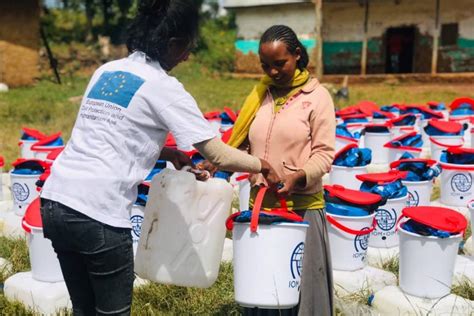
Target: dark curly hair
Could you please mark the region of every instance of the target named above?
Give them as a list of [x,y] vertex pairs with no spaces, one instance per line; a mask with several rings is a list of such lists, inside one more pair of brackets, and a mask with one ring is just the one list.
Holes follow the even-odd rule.
[[198,35],[199,9],[193,0],[141,0],[139,4],[138,13],[129,26],[127,31],[126,44],[129,52],[140,51],[144,52],[149,58],[155,61],[160,61],[160,57],[166,53],[170,37],[181,38],[192,44],[196,39]]
[[291,54],[295,54],[298,47],[301,51],[300,59],[298,61],[297,65],[300,70],[306,68],[309,62],[309,57],[306,49],[303,45],[299,40],[295,32],[289,27],[285,25],[273,25],[264,32],[260,40],[260,44],[278,41],[281,41],[286,44],[287,49]]

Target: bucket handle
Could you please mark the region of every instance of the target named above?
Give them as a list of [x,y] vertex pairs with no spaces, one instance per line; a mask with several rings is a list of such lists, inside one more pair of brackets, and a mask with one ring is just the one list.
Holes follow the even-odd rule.
[[339,229],[343,231],[352,235],[367,235],[374,231],[376,227],[377,222],[375,218],[375,216],[373,220],[372,225],[368,230],[354,230],[346,226],[345,226],[339,222],[333,217],[327,214],[326,213],[326,217],[329,223]]
[[29,225],[26,222],[23,216],[21,223],[23,230],[25,230],[25,232],[30,233],[31,233],[31,229]]
[[[255,199],[254,207],[253,207],[250,225],[250,229],[253,234],[257,231],[259,216],[261,209],[264,197],[268,189],[269,188],[265,186],[261,186],[259,190]],[[286,200],[279,195],[277,194],[278,199],[279,199],[282,210],[288,212],[288,208],[287,205]]]

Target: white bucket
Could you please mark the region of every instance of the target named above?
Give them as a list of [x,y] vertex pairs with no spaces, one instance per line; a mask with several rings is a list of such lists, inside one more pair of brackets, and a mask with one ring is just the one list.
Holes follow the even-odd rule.
[[406,231],[402,228],[399,228],[400,250],[399,273],[399,282],[401,290],[408,294],[420,297],[429,298],[439,298],[449,294],[451,288],[456,257],[462,237],[461,234],[445,238],[440,238],[433,236],[423,236]]
[[23,216],[28,206],[39,194],[36,188],[36,183],[38,179],[39,181],[40,174],[32,175],[27,175],[15,174],[10,171],[11,183],[11,188],[13,200],[13,210],[18,216]]
[[424,127],[426,127],[429,121],[428,119],[423,119],[425,120],[420,120],[420,127],[419,129],[422,136],[423,146],[421,147],[425,148],[429,148],[430,147],[429,142],[429,136],[425,131]]
[[385,164],[389,162],[389,149],[383,146],[392,139],[391,133],[367,133],[366,131],[365,136],[365,144],[364,142],[365,147],[372,150],[372,163],[379,164]]
[[[470,212],[470,216],[471,230],[471,238],[473,241],[474,243],[474,200],[471,200],[468,205],[468,208]],[[474,258],[474,255],[473,256]]]
[[34,158],[37,159],[45,161],[48,155],[48,154],[57,149],[60,149],[65,147],[63,146],[35,146],[31,149],[34,155]]
[[474,128],[471,128],[470,133],[471,137],[471,141],[470,144],[471,148],[474,148],[474,138],[473,136],[474,132]]
[[389,161],[390,163],[400,159],[405,152],[407,152],[413,155],[415,159],[416,158],[419,158],[421,154],[422,151],[421,148],[406,149],[406,148],[401,149],[397,148],[387,148],[389,152]]
[[431,158],[434,160],[439,161],[440,158],[443,150],[445,150],[449,147],[461,147],[464,143],[463,137],[461,136],[430,136],[429,139],[431,146]]
[[336,136],[335,147],[335,152],[337,152],[349,144],[353,144],[351,143],[358,144],[359,142],[359,140],[357,139],[340,136]]
[[385,205],[382,206],[377,209],[375,217],[377,222],[376,229],[371,234],[369,241],[369,246],[377,248],[390,248],[398,245],[398,236],[396,232],[396,224],[400,216],[402,211],[407,205],[408,199],[408,195],[403,197],[394,199],[388,199]]
[[467,115],[468,116],[465,115],[461,116],[450,116],[449,120],[452,121],[454,121],[461,124],[467,124],[468,128],[465,130],[464,139],[465,143],[469,144],[472,142],[471,133],[469,133],[469,132],[473,126],[472,125],[470,121],[471,116]]
[[20,150],[20,154],[21,158],[29,159],[33,159],[34,157],[34,153],[31,149],[32,145],[39,141],[37,140],[20,140],[19,142]]
[[58,282],[63,281],[63,276],[57,256],[52,246],[51,241],[43,236],[43,229],[35,227],[28,227],[32,230],[28,235],[29,254],[31,265],[32,276],[35,280],[45,282]]
[[[328,220],[327,222],[329,241],[331,251],[332,265],[333,269],[337,270],[352,271],[361,269],[366,265],[367,259],[367,252],[369,241],[370,233],[373,228],[375,213],[367,216],[344,216],[327,213]],[[355,231],[366,231],[366,235],[358,234]],[[339,228],[329,221],[337,221]],[[350,230],[354,231],[351,233]]]
[[239,305],[247,307],[255,307],[271,309],[287,309],[297,305],[299,300],[305,236],[308,225],[301,223],[282,223],[270,225],[259,225],[257,233],[251,233],[249,223],[234,223],[233,234],[234,280],[235,300]]
[[362,182],[356,178],[356,175],[361,174],[367,174],[367,166],[351,167],[347,167],[332,165],[331,173],[329,174],[330,178],[330,184],[332,185],[336,184],[341,185],[348,189],[359,190]]
[[430,180],[426,181],[401,181],[407,187],[408,191],[408,205],[406,205],[410,207],[421,206],[429,206],[431,202],[431,196],[433,184],[433,181]]
[[460,206],[465,207],[470,200],[474,198],[473,178],[474,174],[474,165],[460,165],[445,163],[441,163],[442,170],[440,178],[440,202],[445,205],[452,206]]
[[132,227],[131,232],[133,244],[133,249],[134,257],[136,254],[139,240],[140,240],[142,224],[144,219],[144,211],[145,207],[143,206],[134,204],[132,207],[131,212],[130,219]]

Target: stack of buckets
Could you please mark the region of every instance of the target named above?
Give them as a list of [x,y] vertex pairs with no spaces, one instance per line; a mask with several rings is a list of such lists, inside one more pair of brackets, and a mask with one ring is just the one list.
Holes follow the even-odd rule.
[[[308,226],[307,222],[302,222],[302,218],[285,210],[279,212],[275,210],[270,213],[281,217],[286,215],[296,219],[289,222],[276,222],[272,224],[264,225],[258,224],[261,206],[266,189],[261,189],[257,195],[251,217],[251,222],[238,222],[232,223],[231,219],[236,218],[240,212],[233,215],[227,222],[227,228],[232,230],[233,235],[234,281],[235,299],[238,304],[245,307],[271,309],[288,309],[297,305],[299,301],[299,290],[301,282],[305,237]],[[285,206],[284,199],[281,205]]]
[[[401,182],[407,187],[408,193],[408,206],[429,206],[430,204],[433,185],[433,179],[428,180],[416,181],[406,179]],[[407,164],[417,163],[422,164],[427,167],[431,167],[438,163],[434,160],[416,158],[414,159],[404,159],[398,160],[390,164],[390,169],[396,169],[402,171],[409,171],[401,169],[402,164]]]
[[43,236],[43,228],[40,210],[40,198],[38,197],[30,204],[22,220],[22,227],[27,233],[32,276],[36,281],[53,283],[63,281],[63,276],[57,256],[52,246],[51,241]]
[[31,150],[33,154],[36,159],[46,160],[47,155],[54,151],[61,150],[65,147],[61,137],[61,133],[57,133],[50,136],[48,136],[38,141],[31,146]]
[[[398,246],[398,236],[396,233],[396,224],[403,208],[407,207],[408,197],[408,193],[403,196],[392,198],[388,198],[384,206],[377,209],[375,217],[377,225],[375,229],[371,234],[369,241],[369,246],[377,248],[390,248]],[[382,191],[385,186],[394,184],[396,182],[401,180],[406,177],[406,172],[401,172],[396,170],[392,170],[387,173],[377,173],[358,175],[357,178],[363,182],[362,191],[365,183],[371,185],[375,188],[382,189]],[[393,192],[395,197],[400,192]]]
[[[465,230],[467,226],[467,220],[460,214],[455,211],[446,208],[426,206],[428,207],[413,207],[405,208],[402,213],[402,218],[398,227],[400,243],[399,284],[402,291],[413,296],[431,299],[438,299],[450,294],[456,257]],[[406,228],[409,222],[414,223],[415,227],[423,226],[423,234]],[[433,231],[442,231],[438,235]],[[403,217],[409,219],[404,221]]]
[[[361,182],[356,178],[356,175],[361,174],[367,173],[367,165],[356,166],[352,167],[340,166],[333,164],[329,175],[331,184],[336,184],[341,185],[349,189],[357,190],[360,186]],[[352,149],[359,148],[357,144],[352,143],[347,145],[336,153],[334,161],[340,156]]]
[[347,189],[342,186],[336,185],[331,186],[324,186],[325,192],[325,198],[327,205],[326,213],[329,242],[331,251],[332,265],[334,270],[353,271],[365,268],[370,234],[375,230],[375,211],[369,207],[375,208],[382,203],[382,199],[379,195],[370,193]]
[[18,144],[20,147],[20,155],[22,158],[29,159],[35,158],[34,152],[30,148],[37,142],[47,137],[46,135],[37,130],[29,128],[24,127],[22,130],[21,136],[20,140]]

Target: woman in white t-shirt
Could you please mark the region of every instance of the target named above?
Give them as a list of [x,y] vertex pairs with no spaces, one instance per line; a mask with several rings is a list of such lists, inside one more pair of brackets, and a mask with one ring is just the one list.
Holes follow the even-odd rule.
[[132,243],[130,229],[129,213],[137,195],[137,186],[147,175],[158,158],[172,160],[177,168],[191,164],[190,160],[178,152],[163,147],[167,134],[171,132],[180,148],[195,147],[209,161],[224,170],[263,173],[272,185],[280,181],[266,161],[243,153],[224,144],[216,137],[190,94],[186,92],[181,83],[166,73],[179,63],[186,60],[197,36],[198,24],[198,9],[192,0],[169,0],[165,1],[142,1],[137,16],[130,26],[127,43],[130,53],[129,57],[107,63],[96,70],[86,89],[71,137],[65,149],[55,162],[41,193],[41,210],[45,237],[50,238],[57,254],[72,302],[74,315],[90,315],[101,314],[130,315],[134,275]]

